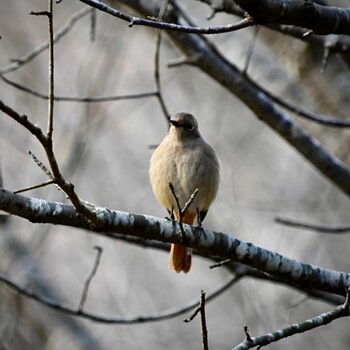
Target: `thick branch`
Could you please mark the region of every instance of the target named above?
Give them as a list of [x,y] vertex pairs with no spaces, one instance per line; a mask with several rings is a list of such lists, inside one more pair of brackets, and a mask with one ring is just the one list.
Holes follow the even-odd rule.
[[[265,123],[289,143],[324,175],[341,189],[345,194],[350,195],[350,171],[339,159],[329,152],[314,138],[308,133],[283,111],[277,107],[269,97],[252,81],[245,75],[240,72],[237,67],[225,59],[216,49],[204,36],[184,33],[172,32],[167,33],[180,50],[189,58],[189,62],[199,68],[206,74],[219,83],[249,107],[259,119]],[[151,2],[144,0],[119,0],[112,3],[121,2],[132,7],[143,14],[155,12],[162,1],[149,3]],[[185,22],[182,11],[173,4],[174,8],[172,14],[171,21]]]
[[346,9],[333,7],[323,6],[311,0],[235,0],[236,3],[251,16],[257,22],[263,24],[280,24],[293,25],[299,27],[307,28],[318,34],[350,34],[350,9]]
[[[247,242],[239,240],[227,234],[206,230],[198,230],[188,225],[183,225],[186,236],[186,244],[204,254],[231,259],[275,276],[289,284],[298,285],[306,289],[316,289],[343,295],[346,287],[350,284],[350,274],[321,268],[308,264],[304,264],[271,251],[259,247]],[[181,243],[178,233],[180,231],[178,223],[173,224],[171,221],[154,217],[127,213],[104,208],[94,208],[94,212],[98,219],[100,224],[94,232],[112,233],[120,233],[143,238],[173,243]],[[76,212],[73,206],[44,200],[16,195],[0,187],[0,209],[17,216],[28,219],[32,222],[58,224],[92,230],[84,218]]]

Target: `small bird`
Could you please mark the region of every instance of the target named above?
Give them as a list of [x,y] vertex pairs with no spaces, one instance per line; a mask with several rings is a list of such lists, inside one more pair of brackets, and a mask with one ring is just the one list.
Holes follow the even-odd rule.
[[[202,138],[198,130],[198,123],[194,116],[188,113],[178,113],[171,117],[170,121],[171,125],[168,134],[154,152],[151,158],[149,172],[151,185],[155,196],[159,203],[167,209],[173,219],[180,221],[180,213],[175,198],[169,187],[169,183],[173,184],[174,191],[182,210],[196,189],[198,189],[196,197],[182,217],[182,222],[192,226],[196,218],[199,227],[203,221],[211,204],[216,196],[219,184],[220,166],[215,150]],[[180,244],[172,244],[169,259],[169,268],[178,272],[189,272],[191,265],[192,249]]]

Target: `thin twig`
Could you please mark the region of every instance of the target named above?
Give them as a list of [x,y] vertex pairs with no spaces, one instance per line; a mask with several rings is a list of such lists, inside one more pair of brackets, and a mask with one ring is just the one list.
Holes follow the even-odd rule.
[[53,5],[52,0],[48,0],[48,11],[43,11],[37,12],[31,11],[29,14],[39,16],[46,16],[48,19],[48,33],[49,41],[48,39],[49,57],[49,86],[48,101],[49,99],[48,106],[48,119],[47,134],[47,138],[48,142],[52,143],[53,124],[54,96],[54,51],[53,44],[54,46],[53,38],[54,40],[53,27]]
[[225,259],[225,260],[218,262],[209,266],[210,270],[211,269],[223,266],[232,262],[232,259]]
[[48,10],[50,15],[48,17],[48,22],[49,44],[49,90],[48,115],[47,138],[52,143],[53,126],[54,116],[54,46],[53,15],[53,0],[48,0]]
[[299,107],[294,105],[275,95],[268,91],[264,88],[253,81],[249,80],[252,84],[274,102],[293,113],[294,113],[298,116],[313,122],[330,127],[337,128],[350,128],[350,121],[346,120],[338,119],[330,116],[319,114],[314,113],[306,111]]
[[[111,96],[89,96],[83,97],[61,96],[57,96],[57,95],[53,97],[55,102],[67,102],[90,103],[95,103],[116,101],[123,100],[136,99],[152,97],[157,97],[158,93],[155,91],[153,92],[148,92],[144,93],[123,95]],[[47,100],[49,99],[49,96],[33,90],[16,82],[13,81],[2,75],[0,75],[0,79],[9,85],[14,87],[20,90],[42,99]]]
[[17,190],[13,191],[14,194],[22,193],[28,191],[35,189],[44,187],[55,183],[54,180],[48,180],[50,181],[43,182],[43,183],[31,186]]
[[128,22],[130,27],[135,25],[139,25],[161,29],[182,32],[200,34],[215,34],[231,32],[246,28],[255,24],[252,18],[245,18],[235,24],[231,24],[223,26],[209,27],[197,27],[185,26],[172,23],[168,23],[163,21],[159,21],[152,19],[145,19],[134,16],[128,15],[98,0],[78,0],[84,3],[98,9],[103,12],[104,12]]
[[313,318],[306,320],[302,322],[290,325],[284,328],[268,334],[260,336],[254,337],[250,337],[237,346],[232,349],[234,350],[245,350],[257,347],[260,348],[267,345],[280,340],[296,334],[301,333],[312,330],[321,326],[328,324],[333,321],[342,317],[349,317],[350,295],[350,288],[347,288],[346,299],[344,303],[333,310],[328,312],[323,313]]
[[181,236],[182,240],[185,240],[186,235],[185,232],[183,225],[183,213],[180,205],[179,200],[176,194],[173,184],[170,181],[169,183],[169,187],[172,194],[175,200],[177,206],[178,216],[179,216],[178,220],[180,228]]
[[279,217],[275,217],[275,222],[279,224],[296,228],[308,230],[317,232],[321,233],[332,234],[345,234],[350,233],[350,226],[336,227],[330,227],[324,226],[305,223],[293,220],[283,218]]
[[[156,35],[156,41],[154,57],[154,78],[157,91],[157,97],[161,107],[163,113],[166,118],[168,123],[169,123],[170,119],[170,114],[166,106],[166,105],[162,92],[160,78],[160,50],[162,35],[161,30],[157,30]],[[169,0],[165,0],[162,5],[159,12],[158,16],[161,20],[163,17],[166,10],[168,6]]]
[[252,340],[252,339],[249,332],[248,326],[246,326],[248,325],[244,326],[244,332],[246,336],[246,340],[249,342],[253,341]]
[[[6,284],[9,288],[22,295],[63,313],[100,323],[109,324],[136,324],[160,321],[173,318],[184,314],[188,312],[198,305],[198,299],[196,298],[184,306],[171,308],[151,314],[146,315],[124,316],[103,316],[84,311],[78,312],[76,308],[73,308],[39,294],[27,288],[25,288],[14,282],[4,275],[0,273],[0,281]],[[237,282],[240,278],[230,275],[224,282],[210,293],[206,299],[208,302],[216,298]]]
[[205,350],[209,350],[208,343],[208,333],[206,324],[205,305],[205,301],[206,301],[205,297],[206,293],[202,290],[201,291],[200,301],[199,305],[194,311],[190,317],[184,320],[185,324],[190,322],[196,317],[199,312],[201,316],[202,341],[202,349]]
[[200,302],[199,304],[192,314],[191,315],[191,316],[183,320],[183,322],[188,323],[192,321],[197,315],[200,311],[201,309]]
[[193,202],[198,192],[198,188],[193,192],[189,199],[185,204],[183,208],[182,209],[174,187],[172,183],[170,181],[169,183],[169,187],[174,198],[177,206],[177,210],[179,214],[179,227],[180,225],[181,236],[182,240],[185,240],[186,234],[183,225],[183,218],[188,209]]
[[48,168],[38,159],[34,153],[29,150],[28,149],[28,154],[32,157],[34,161],[37,165],[46,175],[50,180],[54,181],[54,177]]
[[91,271],[87,276],[85,281],[83,290],[81,298],[78,309],[78,313],[82,313],[84,305],[86,301],[90,284],[92,280],[96,273],[99,266],[102,252],[103,251],[101,247],[97,246],[93,247],[97,251],[93,267]]
[[189,199],[185,204],[182,210],[182,215],[184,215],[187,211],[190,206],[193,202],[197,195],[199,190],[197,187],[191,195]]
[[205,296],[206,294],[202,289],[201,294],[201,304],[200,302],[201,308],[201,319],[202,337],[202,349],[205,350],[209,350],[208,341],[208,333],[206,323],[205,304]]

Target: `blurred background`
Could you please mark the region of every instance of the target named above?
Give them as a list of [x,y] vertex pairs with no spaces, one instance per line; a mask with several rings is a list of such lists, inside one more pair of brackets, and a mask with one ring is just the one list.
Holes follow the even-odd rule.
[[[330,226],[350,224],[348,198],[322,176],[289,145],[255,117],[247,107],[200,71],[185,65],[168,69],[168,63],[182,56],[164,34],[160,54],[160,71],[163,96],[170,113],[191,112],[197,117],[202,135],[216,149],[221,161],[222,173],[218,195],[204,223],[205,228],[221,231],[304,262],[342,271],[350,271],[348,255],[350,244],[348,235],[328,235],[285,227],[273,222],[276,216]],[[33,224],[19,218],[11,217],[0,225],[0,272],[20,284],[72,307],[78,306],[86,276],[92,268],[96,253],[93,247],[98,244],[103,250],[100,266],[92,282],[84,310],[100,315],[113,316],[145,315],[183,305],[200,296],[201,289],[209,292],[220,285],[230,273],[225,268],[209,269],[210,261],[195,256],[191,272],[185,275],[169,272],[167,266],[167,253],[105,238],[68,227]],[[93,204],[118,210],[164,217],[166,213],[153,196],[148,177],[148,167],[153,145],[159,144],[167,132],[168,126],[156,97],[100,103],[55,102],[54,146],[59,165],[67,180],[73,182],[80,197]],[[90,40],[90,15],[84,16],[55,47],[55,92],[57,96],[115,96],[155,91],[154,68],[155,30],[142,27],[129,28],[128,23],[97,12],[96,39]],[[105,325],[64,315],[17,294],[0,284],[0,349],[31,349],[195,349],[201,346],[200,318],[187,324],[183,322],[191,313],[160,322],[132,325]],[[337,56],[331,56],[325,74],[321,73],[323,51],[268,29],[260,28],[247,73],[267,89],[307,110],[344,118],[349,116],[349,73]],[[207,304],[207,323],[210,347],[220,350],[232,348],[244,339],[243,327],[247,324],[252,335],[261,335],[314,316],[333,307],[285,287],[244,278],[218,298]],[[30,11],[47,10],[47,0],[13,0],[0,3],[0,70],[47,40],[47,18],[28,15]],[[44,182],[48,179],[28,154],[29,149],[46,165],[45,154],[35,138],[7,116],[0,114],[0,154],[4,188],[14,190]],[[308,348],[345,350],[349,348],[349,319],[341,319],[328,326],[272,344],[271,349],[289,349]],[[47,121],[47,101],[17,89],[0,80],[0,99],[45,130]],[[209,37],[222,54],[243,70],[254,31],[249,28],[241,31]],[[29,63],[5,77],[46,95],[48,84],[48,53],[45,51]],[[349,131],[320,126],[299,120],[326,147],[349,165]],[[197,25],[222,25],[236,22],[239,18],[218,13],[210,22],[206,19],[212,10],[202,2],[178,1]],[[54,7],[54,24],[56,30],[64,26],[72,15],[85,7],[78,1],[64,1]],[[24,194],[49,200],[67,202],[65,196],[54,187],[46,187]]]

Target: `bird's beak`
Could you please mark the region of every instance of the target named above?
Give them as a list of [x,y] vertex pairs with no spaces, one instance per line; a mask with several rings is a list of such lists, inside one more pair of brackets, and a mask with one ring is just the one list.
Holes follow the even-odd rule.
[[170,124],[174,126],[174,127],[178,127],[181,126],[180,123],[177,122],[177,121],[170,119]]

